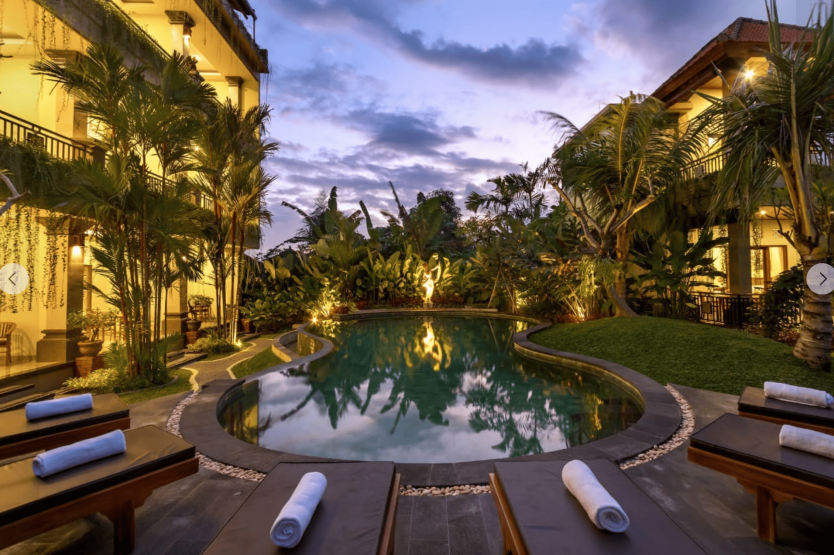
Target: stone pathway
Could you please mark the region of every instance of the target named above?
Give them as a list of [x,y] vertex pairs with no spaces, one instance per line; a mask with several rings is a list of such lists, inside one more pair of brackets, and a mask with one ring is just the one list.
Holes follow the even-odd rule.
[[[799,501],[786,502],[777,509],[779,545],[768,544],[757,537],[755,529],[755,500],[735,480],[688,462],[686,458],[687,441],[665,456],[627,470],[627,474],[648,494],[710,555],[821,555],[831,552],[830,529],[834,522],[834,511]],[[137,532],[136,555],[198,555],[234,513],[257,484],[201,468],[197,474],[157,490],[137,512]],[[395,555],[500,555],[502,543],[495,507],[489,494],[435,497],[400,497],[397,514]],[[105,517],[94,515],[1,551],[0,555],[103,555],[112,553],[112,525]],[[676,386],[695,412],[695,430],[700,429],[725,412],[735,412],[737,397]],[[132,426],[153,424],[164,428],[171,411],[189,393],[183,393],[131,406]],[[258,353],[257,339],[256,347],[223,360],[200,364],[197,383],[205,383],[216,376],[227,377],[224,367]]]
[[235,378],[229,369],[236,364],[252,357],[268,347],[272,345],[273,339],[261,338],[257,338],[249,341],[253,345],[228,357],[211,361],[200,361],[187,365],[186,368],[198,372],[192,378],[200,387],[216,379],[224,379]]

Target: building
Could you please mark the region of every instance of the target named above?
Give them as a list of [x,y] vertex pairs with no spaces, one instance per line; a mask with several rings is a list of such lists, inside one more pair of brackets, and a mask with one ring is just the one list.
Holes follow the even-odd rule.
[[[685,125],[696,118],[709,104],[699,93],[715,97],[722,97],[729,94],[728,86],[767,70],[767,62],[761,52],[769,50],[767,21],[739,18],[712,39],[651,94],[664,102],[669,110],[678,113],[680,124]],[[778,232],[780,223],[785,231],[791,228],[791,222],[785,219],[779,220],[776,209],[771,206],[762,206],[756,219],[748,225],[739,224],[729,211],[726,224],[715,230],[716,234],[729,237],[730,243],[715,256],[717,268],[727,273],[727,279],[718,283],[718,292],[736,295],[760,294],[766,290],[777,275],[800,262],[799,255]],[[714,144],[690,170],[689,178],[706,177],[722,169],[724,157],[719,144]],[[811,37],[805,27],[782,24],[781,29],[782,42],[810,42]]]
[[[263,77],[269,70],[268,53],[255,42],[256,16],[247,0],[6,0],[0,7],[0,135],[41,147],[50,155],[67,160],[84,157],[101,162],[104,153],[98,146],[86,115],[75,109],[73,98],[30,72],[34,61],[47,58],[59,63],[78,57],[93,42],[117,45],[129,65],[150,65],[177,52],[190,56],[194,62],[193,77],[212,85],[221,101],[227,98],[245,110],[260,103]],[[17,324],[11,339],[12,366],[0,366],[0,388],[21,376],[49,381],[48,386],[55,387],[71,375],[80,331],[67,326],[68,315],[73,311],[101,307],[103,302],[82,286],[96,281],[87,246],[96,239],[86,229],[69,227],[57,238],[47,237],[44,230],[45,210],[20,209],[13,224],[0,232],[6,240],[25,227],[34,240],[25,239],[0,253],[0,266],[16,261],[28,269],[32,281],[28,293],[0,298],[0,320]],[[215,294],[207,276],[203,281],[182,283],[170,290],[164,324],[168,332],[185,331],[188,293]],[[195,193],[191,201],[210,210],[208,200]],[[247,238],[247,247],[258,247],[258,237]]]

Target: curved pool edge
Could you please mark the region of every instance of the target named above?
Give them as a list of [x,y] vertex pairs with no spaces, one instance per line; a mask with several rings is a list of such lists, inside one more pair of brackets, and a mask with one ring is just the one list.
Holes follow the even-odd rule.
[[[528,337],[553,325],[545,320],[479,309],[457,310],[443,309],[404,310],[362,311],[343,316],[346,321],[384,317],[432,315],[441,316],[485,316],[528,321],[536,325],[513,336],[514,349],[526,356],[547,362],[560,364],[612,378],[634,395],[643,405],[643,415],[634,425],[620,432],[584,445],[550,452],[513,458],[513,460],[559,460],[604,458],[617,462],[631,458],[666,441],[677,431],[682,419],[680,407],[670,392],[657,382],[627,367],[597,358],[551,349],[532,342]],[[199,452],[216,461],[246,469],[267,473],[281,462],[347,462],[342,459],[329,459],[281,452],[253,445],[228,434],[219,423],[218,414],[226,399],[233,394],[245,383],[276,371],[293,367],[327,356],[335,346],[329,341],[307,332],[303,325],[294,331],[320,343],[322,347],[314,353],[239,379],[215,380],[205,385],[194,401],[185,407],[180,420],[180,431],[184,439],[195,445]],[[402,476],[402,483],[417,486],[450,486],[466,484],[486,484],[494,462],[508,459],[499,458],[459,463],[397,463],[397,470]]]

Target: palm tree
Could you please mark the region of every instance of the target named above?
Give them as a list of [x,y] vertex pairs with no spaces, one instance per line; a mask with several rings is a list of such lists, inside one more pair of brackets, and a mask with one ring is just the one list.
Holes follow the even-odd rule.
[[492,192],[484,195],[472,191],[467,198],[465,205],[468,210],[476,213],[482,208],[495,212],[501,217],[505,218],[510,217],[524,221],[528,223],[541,217],[545,207],[544,180],[544,165],[530,171],[528,167],[528,163],[519,164],[525,173],[518,174],[514,173],[487,180],[495,185]]
[[625,300],[626,286],[624,265],[628,259],[633,231],[632,219],[657,200],[669,186],[682,179],[683,169],[701,154],[704,138],[699,126],[693,125],[683,131],[679,129],[676,116],[665,109],[663,102],[652,97],[631,94],[619,103],[609,107],[606,113],[585,130],[581,130],[563,116],[555,113],[544,113],[556,129],[564,133],[552,156],[545,164],[548,181],[553,185],[563,202],[581,225],[584,239],[597,261],[616,262],[612,284],[604,284],[618,316],[636,316]]
[[[104,275],[113,291],[98,290],[99,294],[120,310],[131,371],[155,379],[165,376],[164,342],[162,337],[163,293],[176,275],[185,270],[182,260],[196,258],[191,239],[198,231],[196,209],[187,202],[188,183],[178,175],[188,168],[180,162],[186,147],[204,121],[206,108],[216,101],[212,87],[191,79],[188,59],[176,54],[154,70],[158,82],[147,81],[143,75],[150,69],[143,66],[128,67],[119,51],[112,46],[92,44],[80,60],[62,66],[48,60],[34,62],[33,71],[62,87],[76,99],[76,107],[87,115],[98,129],[98,136],[108,151],[107,162],[103,167],[83,159],[72,162],[78,179],[64,184],[54,199],[53,208],[75,216],[91,218],[98,232],[98,246],[91,248],[98,265],[97,273]],[[148,163],[152,155],[159,160],[164,175],[161,181],[151,175]]]
[[[812,39],[808,48],[804,37],[797,43],[783,44],[775,0],[768,5],[769,35],[769,51],[761,52],[768,62],[768,71],[746,81],[736,82],[726,98],[718,98],[702,95],[712,104],[701,117],[709,123],[721,142],[726,158],[715,187],[712,208],[713,214],[720,214],[730,206],[738,206],[743,220],[748,220],[763,200],[769,197],[778,176],[783,178],[792,209],[792,229],[781,233],[800,255],[805,275],[816,264],[825,262],[830,252],[828,235],[815,202],[811,176],[812,166],[823,160],[832,161],[832,134],[834,130],[834,19],[830,16],[823,21],[818,17],[816,27],[807,31],[807,36]],[[831,295],[819,295],[805,287],[802,326],[793,354],[813,367],[829,369],[832,337]]]

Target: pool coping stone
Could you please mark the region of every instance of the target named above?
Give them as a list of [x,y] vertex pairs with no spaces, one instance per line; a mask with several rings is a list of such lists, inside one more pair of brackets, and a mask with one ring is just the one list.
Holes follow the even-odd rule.
[[[666,441],[676,432],[682,421],[680,406],[670,392],[657,382],[627,367],[597,358],[551,349],[532,342],[529,337],[551,326],[549,321],[483,309],[421,309],[359,311],[341,316],[340,321],[386,317],[431,315],[467,316],[478,315],[527,321],[537,324],[515,334],[513,340],[515,349],[525,356],[611,377],[643,403],[643,415],[635,424],[623,431],[590,443],[561,450],[512,458],[515,460],[561,460],[606,458],[617,463],[629,459]],[[184,408],[180,422],[180,432],[183,438],[195,445],[199,452],[219,462],[267,474],[280,462],[310,462],[333,463],[352,461],[307,456],[277,451],[250,444],[234,437],[225,431],[218,421],[219,408],[234,390],[269,373],[302,365],[326,356],[334,349],[331,342],[307,332],[305,323],[292,333],[304,334],[321,343],[322,348],[314,353],[239,379],[214,380],[203,386],[196,399]],[[468,484],[486,484],[494,463],[507,458],[455,463],[398,463],[396,467],[404,485],[423,486],[450,486]]]

